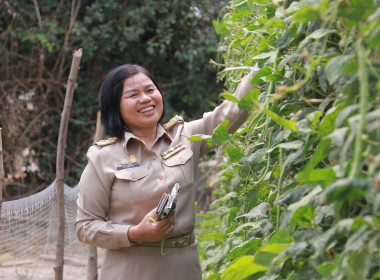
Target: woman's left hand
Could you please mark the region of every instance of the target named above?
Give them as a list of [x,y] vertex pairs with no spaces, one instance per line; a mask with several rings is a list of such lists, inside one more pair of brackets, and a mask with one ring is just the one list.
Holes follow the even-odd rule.
[[159,217],[156,216],[156,207],[146,215],[139,224],[135,226],[131,226],[128,231],[128,236],[130,241],[138,243],[149,242],[153,242],[160,241],[168,237],[173,230],[174,220],[174,213],[170,213],[165,219],[159,220]]

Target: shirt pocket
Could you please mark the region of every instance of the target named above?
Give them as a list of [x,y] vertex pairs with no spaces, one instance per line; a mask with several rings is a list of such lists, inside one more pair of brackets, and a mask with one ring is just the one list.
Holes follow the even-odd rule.
[[148,176],[150,173],[147,167],[142,166],[140,167],[135,167],[116,171],[115,174],[116,179],[113,186],[113,194],[116,199],[120,199],[123,203],[130,204],[134,204],[143,202],[148,200],[154,197],[154,193],[153,186],[152,182],[149,183]]
[[165,166],[166,166],[165,171],[166,173],[175,178],[176,182],[180,184],[181,188],[185,188],[190,186],[194,183],[193,161],[191,160],[193,153],[191,149],[187,148],[183,150],[165,160],[162,161]]

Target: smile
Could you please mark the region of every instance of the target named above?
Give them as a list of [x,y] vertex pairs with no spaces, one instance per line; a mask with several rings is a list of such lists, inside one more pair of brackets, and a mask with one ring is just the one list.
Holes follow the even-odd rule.
[[139,113],[143,113],[151,111],[154,109],[154,106],[151,106],[144,108],[138,111]]

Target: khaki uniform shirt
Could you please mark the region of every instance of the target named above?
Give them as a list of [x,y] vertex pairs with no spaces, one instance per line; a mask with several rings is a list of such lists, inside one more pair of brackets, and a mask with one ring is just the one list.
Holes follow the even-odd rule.
[[[197,247],[196,243],[184,248],[170,248],[168,255],[161,255],[161,247],[134,246],[128,239],[128,230],[131,225],[137,225],[147,213],[156,207],[163,193],[170,193],[171,189],[175,183],[179,183],[181,187],[176,207],[174,230],[169,237],[175,237],[190,233],[194,230],[195,221],[194,196],[194,180],[196,175],[199,158],[210,149],[205,142],[191,142],[187,137],[197,134],[211,134],[216,127],[225,120],[229,119],[229,128],[230,132],[236,131],[248,116],[248,112],[239,110],[237,104],[226,100],[211,112],[204,114],[203,119],[187,122],[179,121],[166,130],[158,124],[155,141],[151,149],[147,148],[142,140],[127,131],[122,139],[112,144],[103,146],[94,145],[89,148],[87,155],[88,163],[82,174],[79,184],[78,206],[77,217],[75,224],[78,238],[82,242],[107,249],[101,273],[101,279],[175,280],[201,279],[201,271]],[[240,99],[254,86],[249,83],[250,79],[245,77],[234,94]],[[132,155],[136,157],[139,167],[117,170],[123,159]],[[180,142],[187,147],[165,160],[160,155]]]

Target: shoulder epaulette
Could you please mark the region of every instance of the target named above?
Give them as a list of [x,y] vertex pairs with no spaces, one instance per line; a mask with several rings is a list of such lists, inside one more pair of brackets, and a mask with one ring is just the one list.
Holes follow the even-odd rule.
[[177,115],[174,117],[168,122],[162,126],[165,130],[167,130],[173,126],[177,123],[179,122],[183,122],[183,118],[180,116]]
[[94,143],[94,145],[97,145],[102,147],[105,146],[118,142],[121,139],[117,137],[112,137],[106,140],[101,140],[97,142]]

